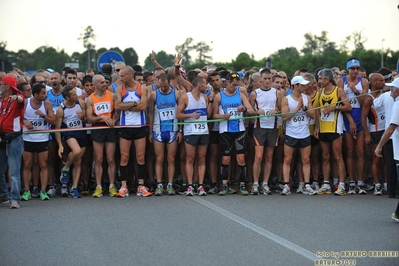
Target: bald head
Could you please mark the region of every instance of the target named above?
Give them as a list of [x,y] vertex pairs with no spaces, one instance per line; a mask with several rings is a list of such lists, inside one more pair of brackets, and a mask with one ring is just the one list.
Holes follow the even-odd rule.
[[93,84],[98,84],[105,79],[102,75],[94,75],[92,80]]
[[370,78],[370,83],[372,92],[373,91],[382,90],[385,84],[384,77],[382,74],[376,73],[372,73],[369,78]]

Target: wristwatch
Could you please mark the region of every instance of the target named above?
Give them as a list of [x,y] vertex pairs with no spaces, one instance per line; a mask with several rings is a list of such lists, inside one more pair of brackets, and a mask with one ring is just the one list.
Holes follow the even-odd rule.
[[133,102],[133,107],[137,107],[137,105],[138,105],[136,101]]

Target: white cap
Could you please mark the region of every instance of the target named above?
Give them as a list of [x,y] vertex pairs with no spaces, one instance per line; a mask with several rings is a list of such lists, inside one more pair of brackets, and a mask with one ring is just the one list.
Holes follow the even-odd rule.
[[399,78],[396,78],[393,82],[389,83],[385,83],[385,86],[399,88]]
[[302,76],[296,76],[291,80],[291,84],[294,85],[296,84],[307,85],[310,81],[305,80]]

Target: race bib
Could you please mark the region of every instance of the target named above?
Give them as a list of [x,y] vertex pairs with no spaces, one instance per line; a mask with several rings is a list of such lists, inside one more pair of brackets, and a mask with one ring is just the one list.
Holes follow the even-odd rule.
[[33,126],[33,130],[39,130],[46,129],[47,127],[44,122],[44,119],[30,119],[30,121],[29,121],[32,125]]
[[95,112],[98,116],[99,115],[106,113],[111,113],[111,105],[109,101],[105,102],[101,102],[94,104]]
[[170,120],[174,120],[176,118],[175,113],[175,108],[164,108],[159,111],[159,116],[161,121]]
[[296,127],[304,125],[308,125],[308,122],[305,116],[305,114],[301,114],[303,115],[295,115],[291,120],[291,124]]
[[68,128],[78,128],[82,127],[82,120],[78,119],[71,119],[67,121],[67,124]]
[[243,116],[243,112],[239,112],[238,113],[237,108],[227,108],[227,114],[230,114],[230,119],[231,119],[235,118],[233,119],[242,118]]
[[334,112],[329,112],[331,113],[326,114],[323,112],[321,112],[321,120],[325,122],[334,122]]

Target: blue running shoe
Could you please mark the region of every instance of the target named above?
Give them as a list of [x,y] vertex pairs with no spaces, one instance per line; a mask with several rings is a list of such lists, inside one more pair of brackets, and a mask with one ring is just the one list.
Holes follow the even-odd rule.
[[66,170],[65,166],[64,166],[61,171],[61,174],[60,181],[62,185],[67,185],[69,181],[69,170],[70,169]]
[[77,188],[75,187],[73,187],[70,192],[70,196],[74,198],[81,198],[81,196]]

